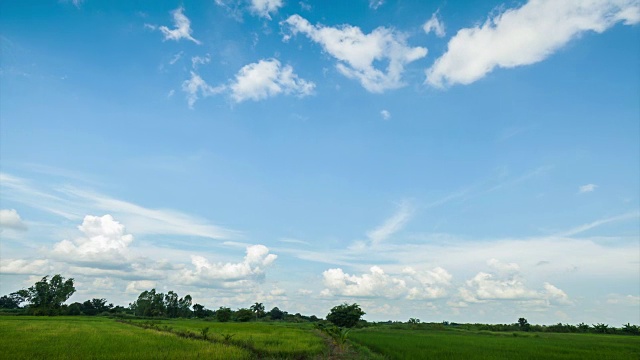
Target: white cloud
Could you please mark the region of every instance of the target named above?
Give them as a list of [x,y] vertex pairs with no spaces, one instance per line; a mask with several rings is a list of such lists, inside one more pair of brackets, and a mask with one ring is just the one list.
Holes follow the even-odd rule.
[[27,230],[27,226],[25,225],[17,211],[14,209],[0,209],[0,232],[3,229],[9,229],[18,230],[22,231]]
[[497,67],[508,68],[536,63],[543,60],[581,34],[587,31],[603,32],[618,22],[622,22],[627,25],[638,23],[640,19],[640,6],[637,0],[590,0],[578,1],[530,0],[521,7],[510,9],[488,19],[484,24],[469,28],[462,29],[449,41],[447,52],[435,61],[432,67],[426,71],[426,83],[436,87],[442,87],[455,84],[469,84],[483,77]]
[[301,79],[293,72],[293,68],[288,65],[282,67],[280,62],[275,59],[269,59],[249,64],[240,69],[235,78],[235,81],[230,84],[231,96],[237,103],[247,100],[252,100],[257,101],[283,93],[289,95],[291,94],[302,97],[312,94],[315,84],[312,82]]
[[183,51],[179,51],[181,52],[175,54],[171,59],[169,62],[170,65],[173,65],[183,57],[181,56],[185,53]]
[[433,16],[423,25],[423,30],[428,34],[434,32],[436,36],[441,38],[446,36],[444,23],[438,18],[437,12],[431,15]]
[[440,298],[447,295],[447,288],[451,285],[452,275],[444,269],[440,267],[433,268],[435,269],[420,272],[411,267],[406,267],[402,272],[417,282],[420,286],[415,286],[409,289],[407,296],[407,299],[412,300],[419,300]]
[[204,57],[196,56],[191,59],[192,63],[192,67],[195,71],[199,65],[203,65],[209,63],[211,59],[210,56],[210,54],[206,54]]
[[42,185],[32,185],[28,180],[0,173],[1,193],[2,197],[63,217],[68,220],[81,221],[87,213],[107,212],[127,224],[128,229],[138,235],[152,234],[157,235],[182,235],[203,237],[215,239],[230,239],[238,236],[239,232],[213,225],[205,220],[175,210],[159,209],[152,209],[97,193],[70,187],[47,188]]
[[6,259],[0,260],[0,273],[5,274],[13,274],[32,275],[43,276],[48,274],[52,270],[52,266],[49,260],[43,259],[36,260],[12,259]]
[[208,84],[195,72],[191,71],[191,78],[183,82],[182,86],[182,90],[187,93],[187,99],[189,107],[192,108],[197,100],[201,97],[207,97],[219,94],[226,90],[226,86],[222,85],[213,87]]
[[275,13],[279,8],[283,6],[283,0],[251,0],[251,4],[250,7],[251,11],[259,16],[264,18],[271,19],[270,13]]
[[403,201],[400,205],[397,212],[389,218],[381,225],[375,229],[367,233],[367,235],[370,240],[372,245],[376,245],[385,240],[395,233],[401,230],[409,220],[413,214],[413,210],[407,201]]
[[520,268],[518,264],[514,263],[503,263],[498,260],[494,258],[491,259],[486,262],[489,266],[502,273],[516,273],[520,271]]
[[466,281],[463,287],[459,287],[459,296],[462,301],[469,303],[476,303],[490,301],[513,300],[521,301],[522,305],[540,307],[547,307],[550,305],[572,305],[573,303],[564,291],[547,282],[543,283],[543,289],[538,291],[527,288],[519,270],[520,268],[518,264],[512,263],[508,264],[502,263],[495,259],[491,259],[487,263],[499,272],[493,274],[484,272],[480,272],[471,279]]
[[180,271],[175,282],[183,284],[205,286],[203,287],[233,286],[237,284],[244,284],[248,281],[260,280],[264,277],[266,268],[270,266],[276,259],[277,255],[269,253],[269,249],[263,245],[254,245],[246,247],[246,255],[241,263],[210,263],[205,257],[198,255],[192,255],[191,260],[193,268]]
[[84,235],[74,240],[75,241],[64,240],[54,245],[52,253],[55,257],[68,263],[84,266],[106,269],[120,268],[128,264],[129,246],[133,241],[133,236],[129,234],[125,234],[125,229],[123,225],[113,219],[112,215],[105,215],[101,217],[88,215],[84,219],[83,223],[78,228]]
[[381,6],[384,4],[385,0],[369,0],[369,7],[375,10],[376,10]]
[[385,120],[387,120],[391,118],[391,113],[387,110],[381,110],[380,115],[381,113],[382,118]]
[[579,193],[586,193],[595,191],[595,190],[598,186],[594,184],[585,184],[587,185],[580,186],[579,189]]
[[154,288],[155,288],[157,283],[155,281],[147,280],[140,280],[136,281],[132,281],[128,283],[125,291],[126,293],[135,294],[139,294],[144,291],[150,290]]
[[402,274],[392,275],[385,273],[383,269],[377,266],[369,268],[369,273],[365,273],[359,276],[346,274],[341,268],[329,269],[323,272],[323,283],[326,287],[320,294],[325,297],[336,296],[361,297],[404,298],[408,300],[420,300],[441,298],[447,295],[447,288],[451,286],[452,275],[440,267],[425,271],[417,270],[411,267],[404,268]]
[[640,304],[640,296],[629,295],[613,294],[609,294],[606,301],[608,304],[628,306],[634,306],[637,308]]
[[[364,34],[358,27],[347,25],[336,27],[327,27],[320,25],[312,25],[305,19],[298,15],[291,15],[283,24],[287,25],[293,35],[301,32],[315,42],[321,45],[326,52],[338,60],[336,67],[340,73],[349,78],[358,80],[364,88],[371,92],[378,93],[403,86],[402,77],[404,66],[427,55],[427,49],[422,47],[409,47],[406,43],[406,36],[384,27],[379,27],[368,34]],[[382,70],[373,65],[378,62],[387,62],[387,68]],[[283,39],[287,41],[291,36],[286,34]]]
[[370,273],[360,276],[345,274],[341,268],[330,269],[323,272],[323,283],[327,288],[320,293],[324,296],[332,296],[337,295],[355,297],[377,297],[396,298],[402,296],[406,291],[406,283],[402,280],[387,275],[380,267],[374,266],[370,268]]
[[[159,26],[158,28],[164,35],[164,40],[173,40],[177,41],[181,39],[184,39],[192,41],[197,44],[201,42],[192,37],[192,30],[190,27],[191,22],[183,13],[184,8],[182,6],[171,12],[173,18],[175,29],[170,29],[165,26]],[[157,28],[150,24],[149,28]]]

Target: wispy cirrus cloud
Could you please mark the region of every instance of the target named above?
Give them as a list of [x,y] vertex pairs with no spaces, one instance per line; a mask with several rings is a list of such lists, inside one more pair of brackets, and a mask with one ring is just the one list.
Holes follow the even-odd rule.
[[173,30],[165,26],[159,26],[148,24],[144,26],[153,30],[158,30],[162,32],[164,36],[164,40],[172,40],[177,41],[184,39],[191,41],[197,44],[201,44],[201,42],[192,36],[191,22],[188,17],[184,13],[184,7],[179,7],[171,12],[173,18],[174,26]]
[[367,233],[367,235],[372,245],[376,245],[384,241],[394,234],[402,229],[410,219],[413,214],[413,208],[408,201],[404,201],[399,204],[398,209],[395,214],[387,219],[379,226]]
[[53,187],[36,183],[4,173],[0,173],[0,194],[4,197],[34,208],[75,221],[83,219],[85,214],[108,213],[126,223],[129,230],[139,235],[152,234],[196,236],[220,240],[232,239],[240,236],[240,232],[215,225],[206,220],[179,211],[162,209],[152,209],[92,191],[80,189],[72,186],[59,186]]
[[595,191],[595,190],[598,186],[594,184],[587,184],[579,187],[579,193],[587,193]]
[[496,68],[510,68],[537,63],[545,59],[584,32],[591,31],[601,33],[620,22],[628,26],[640,22],[640,4],[635,0],[560,1],[552,0],[531,0],[520,7],[509,9],[487,19],[482,25],[461,29],[449,41],[446,53],[437,59],[433,65],[426,71],[426,83],[439,88],[456,84],[470,84],[480,79]]

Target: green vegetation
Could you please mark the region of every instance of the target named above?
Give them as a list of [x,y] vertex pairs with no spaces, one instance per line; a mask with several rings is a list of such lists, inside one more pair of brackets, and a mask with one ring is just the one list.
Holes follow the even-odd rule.
[[[63,304],[75,291],[73,280],[57,275],[50,278],[46,276],[27,289],[23,289],[0,298],[1,313],[23,316],[0,316],[0,354],[10,359],[174,359],[197,358],[224,359],[321,359],[326,358],[352,360],[379,359],[540,359],[640,359],[640,327],[627,323],[618,328],[600,323],[589,325],[582,323],[575,325],[560,323],[548,326],[531,324],[523,317],[513,324],[486,324],[424,323],[412,317],[406,322],[368,323],[360,318],[365,314],[358,304],[345,303],[332,308],[324,321],[313,315],[290,314],[275,307],[266,313],[264,304],[257,302],[249,307],[235,310],[221,305],[218,310],[210,310],[199,304],[193,304],[190,294],[180,298],[176,292],[159,293],[154,289],[142,292],[128,308],[107,303],[106,299],[93,299],[68,305]],[[86,315],[82,316],[33,317],[25,315]]]
[[237,347],[203,341],[188,340],[168,334],[118,323],[111,319],[100,317],[41,317],[19,316],[2,316],[0,320],[0,352],[3,358],[18,360],[24,359],[170,359],[206,358],[211,359],[252,359],[252,354],[247,350]]
[[183,336],[202,339],[205,334],[208,339],[215,342],[232,345],[248,350],[258,358],[270,357],[283,358],[308,358],[322,355],[327,349],[321,337],[313,331],[313,327],[308,324],[285,323],[279,322],[251,322],[247,323],[219,322],[182,319],[178,320],[128,320],[130,324],[153,329],[162,332],[169,332]]
[[339,327],[346,327],[350,328],[355,326],[359,322],[361,318],[365,313],[360,307],[359,305],[355,303],[350,305],[346,303],[333,307],[330,312],[327,316],[327,320]]
[[354,330],[349,336],[351,340],[391,359],[541,359],[640,359],[640,338],[633,336],[614,336],[610,335],[533,333],[517,332],[510,333],[482,331],[471,331],[455,329],[437,330],[419,330],[397,329],[385,326]]

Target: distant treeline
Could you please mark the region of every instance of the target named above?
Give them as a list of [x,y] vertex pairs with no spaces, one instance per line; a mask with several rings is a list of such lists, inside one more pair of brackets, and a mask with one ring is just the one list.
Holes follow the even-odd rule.
[[634,335],[640,335],[640,326],[634,325],[627,323],[618,328],[600,323],[590,325],[582,323],[576,325],[559,323],[554,325],[539,325],[529,324],[526,319],[520,318],[517,323],[507,324],[483,324],[479,323],[469,324],[444,321],[440,323],[422,323],[417,319],[411,319],[407,322],[399,322],[395,321],[379,322],[375,325],[386,326],[397,329],[432,330],[438,330],[457,329],[471,331],[504,332],[528,332],[551,333],[582,333],[605,334]]
[[[45,315],[49,316],[60,315],[73,316],[77,315],[94,316],[98,315],[125,318],[198,318],[222,322],[235,321],[239,322],[260,321],[317,322],[323,320],[314,315],[306,316],[299,313],[291,314],[276,307],[266,312],[263,303],[257,302],[247,308],[233,309],[222,306],[215,310],[205,308],[202,304],[193,303],[191,295],[179,296],[175,291],[169,291],[165,294],[153,289],[141,292],[137,299],[126,307],[113,305],[103,298],[95,298],[81,302],[75,302],[68,305],[63,303],[75,292],[73,279],[66,280],[58,274],[50,278],[46,276],[31,287],[0,297],[0,314],[31,315]],[[618,328],[601,323],[590,325],[583,323],[575,325],[559,323],[555,325],[532,325],[524,318],[519,318],[517,323],[509,324],[460,324],[446,321],[439,323],[422,323],[419,319],[411,318],[406,322],[389,321],[385,322],[368,322],[360,318],[364,313],[357,304],[345,304],[335,306],[327,316],[327,320],[340,327],[359,327],[386,326],[399,329],[432,330],[458,329],[472,331],[509,332],[589,333],[610,334],[640,335],[640,327],[627,323]]]

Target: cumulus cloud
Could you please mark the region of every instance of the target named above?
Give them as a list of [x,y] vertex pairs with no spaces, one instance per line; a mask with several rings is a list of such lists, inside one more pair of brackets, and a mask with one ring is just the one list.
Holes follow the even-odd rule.
[[436,87],[442,87],[455,84],[469,84],[480,79],[497,67],[508,68],[532,64],[543,60],[584,32],[591,31],[601,33],[619,22],[629,25],[640,22],[640,6],[637,0],[599,0],[577,1],[531,0],[520,7],[507,10],[487,19],[482,25],[462,29],[449,41],[447,51],[426,72],[426,83]]
[[586,193],[595,191],[595,190],[598,186],[594,184],[585,184],[587,185],[580,186],[579,189],[579,193]]
[[200,56],[196,56],[191,58],[192,63],[192,67],[195,71],[199,65],[203,65],[209,63],[211,60],[210,54],[206,54],[206,55],[202,57]]
[[323,272],[323,282],[325,289],[321,291],[321,296],[375,297],[390,298],[394,299],[403,298],[410,300],[420,300],[440,298],[447,295],[447,288],[451,286],[452,275],[442,268],[438,267],[431,270],[422,271],[407,266],[401,274],[393,275],[385,273],[383,269],[377,266],[372,266],[368,272],[361,275],[351,275],[346,273],[340,268],[329,269]]
[[283,0],[251,0],[250,8],[253,13],[258,15],[258,16],[266,18],[270,20],[271,18],[270,13],[274,13],[283,6]]
[[101,217],[88,215],[84,219],[82,224],[77,228],[84,234],[73,241],[65,240],[55,244],[52,253],[55,257],[66,262],[78,265],[84,265],[96,268],[109,269],[120,268],[129,263],[128,256],[129,251],[128,247],[133,241],[133,235],[125,233],[125,229],[123,225],[113,219],[112,215],[105,215]]
[[444,23],[439,19],[437,11],[436,13],[432,14],[431,18],[423,25],[423,30],[428,34],[432,32],[438,37],[442,37],[446,36]]
[[387,110],[381,110],[380,114],[384,120],[387,120],[391,118],[391,113]]
[[376,245],[385,240],[395,233],[401,230],[410,219],[413,213],[413,209],[407,201],[403,201],[400,205],[396,213],[385,221],[383,224],[366,234],[370,240],[372,245]]
[[247,100],[252,100],[257,101],[283,93],[289,95],[294,95],[302,97],[312,94],[315,87],[314,83],[300,78],[293,72],[293,68],[288,65],[283,67],[279,61],[275,59],[266,59],[258,62],[249,64],[240,69],[236,75],[235,80],[228,86],[231,91],[231,96],[237,103]]
[[125,292],[127,293],[134,294],[138,294],[144,291],[149,290],[155,288],[157,283],[155,281],[149,280],[139,280],[137,281],[132,281],[128,283]]
[[450,286],[453,276],[443,268],[439,267],[433,268],[435,269],[420,272],[411,267],[408,267],[403,270],[404,274],[416,281],[419,285],[410,288],[407,295],[407,299],[412,300],[434,299],[443,297],[447,295],[447,290],[446,288]]
[[5,274],[10,274],[33,275],[42,276],[48,274],[52,270],[52,266],[49,260],[43,259],[35,260],[13,259],[0,260],[0,273]]
[[269,253],[269,249],[263,245],[254,245],[246,247],[246,254],[242,262],[236,263],[212,263],[203,256],[195,255],[191,257],[193,268],[187,269],[183,269],[179,274],[177,279],[180,283],[192,285],[198,285],[206,287],[231,286],[238,284],[243,284],[249,281],[253,281],[260,280],[264,277],[266,269],[276,260],[277,255]]
[[146,26],[152,29],[158,29],[162,32],[164,36],[164,40],[172,40],[179,41],[180,39],[184,39],[189,40],[197,44],[201,42],[192,37],[192,30],[190,26],[191,22],[183,13],[184,9],[183,7],[179,7],[171,12],[175,28],[170,30],[167,26],[161,26],[157,27],[153,25],[148,25]]
[[514,263],[503,263],[495,259],[488,260],[488,265],[497,271],[497,273],[492,273],[480,272],[470,279],[465,282],[464,286],[459,288],[459,296],[462,301],[468,303],[476,303],[489,301],[512,300],[517,300],[523,303],[537,306],[562,305],[571,305],[572,302],[564,291],[547,282],[543,283],[543,289],[539,290],[534,290],[527,287],[519,271],[520,267]]
[[[301,33],[322,46],[324,51],[338,60],[336,67],[339,72],[345,76],[359,81],[364,88],[371,92],[378,93],[403,86],[402,76],[405,65],[426,56],[428,49],[421,47],[409,47],[406,42],[406,36],[391,29],[380,27],[365,35],[358,27],[347,25],[336,27],[328,27],[320,25],[313,25],[299,15],[293,15],[281,24],[288,26],[293,35]],[[378,69],[373,63],[387,62],[387,69]],[[287,41],[292,35],[285,35],[284,40]]]
[[22,231],[27,230],[27,226],[25,225],[17,211],[14,209],[0,209],[0,232],[3,229],[9,229],[18,230]]
[[208,84],[195,72],[191,71],[191,78],[184,81],[182,85],[182,89],[187,95],[187,101],[190,108],[193,108],[197,100],[201,97],[207,97],[222,93],[226,90],[226,86],[223,85],[214,87]]
[[374,266],[370,268],[370,273],[360,276],[346,274],[341,268],[330,269],[323,272],[323,282],[326,287],[320,294],[324,296],[330,296],[337,295],[355,297],[376,297],[397,298],[404,294],[406,290],[406,283],[402,280],[387,275],[380,267]]

